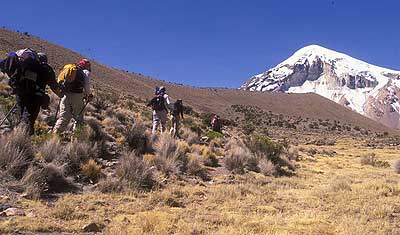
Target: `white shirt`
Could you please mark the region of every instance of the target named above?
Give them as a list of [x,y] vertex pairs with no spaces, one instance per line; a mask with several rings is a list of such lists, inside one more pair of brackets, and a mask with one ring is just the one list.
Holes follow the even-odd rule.
[[90,76],[91,72],[89,70],[85,69],[83,71],[85,75],[84,82],[84,92],[87,96],[88,95],[91,93],[90,88]]

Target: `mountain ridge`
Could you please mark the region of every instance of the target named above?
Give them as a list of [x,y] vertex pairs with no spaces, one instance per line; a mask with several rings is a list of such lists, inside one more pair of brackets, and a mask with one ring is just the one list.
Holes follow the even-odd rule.
[[[92,65],[93,75],[93,83],[95,87],[101,86],[116,90],[144,99],[152,98],[155,86],[165,86],[170,96],[177,99],[179,98],[184,100],[185,104],[189,105],[201,112],[212,113],[217,113],[226,118],[230,118],[229,113],[227,110],[231,105],[255,105],[264,110],[288,116],[300,116],[315,119],[329,119],[360,126],[380,133],[385,132],[397,134],[400,132],[392,130],[358,114],[352,112],[329,100],[314,94],[273,94],[257,92],[252,92],[235,89],[195,88],[169,83],[136,74],[130,73],[101,64],[94,61]],[[0,51],[2,51],[4,57],[6,52],[13,51],[26,47],[31,47],[38,51],[43,51],[47,53],[51,64],[57,72],[64,64],[75,62],[84,57],[78,53],[36,37],[23,34],[4,29],[0,29]],[[318,110],[321,105],[326,106],[329,111],[322,113]],[[286,104],[287,105],[280,105],[280,101]]]

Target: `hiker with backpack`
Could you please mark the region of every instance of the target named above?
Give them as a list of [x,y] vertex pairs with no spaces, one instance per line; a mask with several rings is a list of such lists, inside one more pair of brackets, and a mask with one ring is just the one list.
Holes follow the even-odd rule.
[[222,125],[220,118],[218,115],[214,115],[211,121],[211,126],[213,131],[221,133]]
[[153,123],[152,134],[155,134],[159,126],[161,125],[161,133],[164,133],[166,129],[166,124],[167,118],[170,102],[169,97],[166,93],[166,88],[164,87],[159,87],[161,88],[156,87],[155,92],[155,97],[149,102],[147,106],[151,106],[153,110]]
[[183,112],[183,103],[181,99],[179,99],[173,104],[173,108],[171,114],[171,125],[170,134],[174,137],[178,137],[179,135],[179,130],[180,120],[181,118],[184,119]]
[[16,96],[16,106],[20,113],[20,118],[22,122],[26,124],[30,135],[34,135],[34,124],[37,118],[41,108],[48,109],[50,98],[45,91],[47,85],[49,85],[52,91],[58,95],[60,94],[60,90],[55,80],[54,70],[47,64],[47,56],[43,53],[36,53],[33,49],[27,48],[14,52],[10,53],[2,63],[1,71],[7,74],[9,78],[9,84],[12,88],[13,92]]
[[53,132],[59,134],[65,130],[69,123],[72,118],[75,122],[73,128],[74,130],[78,124],[79,125],[83,123],[84,110],[87,104],[92,100],[93,96],[90,89],[90,81],[91,65],[89,60],[84,59],[74,64],[68,64],[64,66],[57,78],[58,85],[60,85],[64,95],[60,101],[59,114],[58,120],[56,122]]

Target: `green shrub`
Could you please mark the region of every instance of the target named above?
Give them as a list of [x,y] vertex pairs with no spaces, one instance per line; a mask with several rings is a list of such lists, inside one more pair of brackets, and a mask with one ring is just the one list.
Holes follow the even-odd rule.
[[210,141],[216,139],[223,139],[224,136],[220,133],[218,132],[212,131],[208,131],[206,135]]
[[280,164],[281,160],[280,156],[284,150],[284,146],[281,144],[277,143],[266,137],[258,135],[252,135],[247,141],[247,145],[251,152],[258,155],[264,155],[274,164]]

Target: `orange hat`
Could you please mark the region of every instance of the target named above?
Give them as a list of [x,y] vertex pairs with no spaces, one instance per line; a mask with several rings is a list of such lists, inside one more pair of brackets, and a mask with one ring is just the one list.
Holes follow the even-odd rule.
[[81,68],[83,69],[87,69],[87,70],[91,71],[91,65],[90,61],[86,59],[83,59],[76,64],[76,65]]

